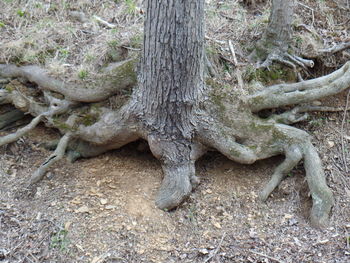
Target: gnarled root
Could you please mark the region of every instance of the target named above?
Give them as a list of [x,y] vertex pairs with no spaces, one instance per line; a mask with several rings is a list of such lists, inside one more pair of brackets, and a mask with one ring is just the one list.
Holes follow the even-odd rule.
[[275,170],[270,180],[260,193],[259,198],[263,201],[265,201],[275,188],[279,185],[282,180],[299,162],[302,158],[302,154],[301,149],[297,146],[295,145],[291,145],[293,146],[288,147],[285,152],[285,159]]
[[[114,63],[105,68],[101,77],[101,80],[92,87],[88,88],[82,85],[78,87],[75,85],[63,82],[50,77],[45,70],[37,66],[23,66],[19,67],[9,64],[0,64],[0,77],[13,78],[24,78],[31,82],[36,83],[40,89],[59,93],[65,96],[66,99],[81,102],[98,102],[106,99],[129,86],[133,86],[136,82],[136,75],[134,69],[136,62],[133,58],[125,61]],[[1,101],[1,95],[0,97],[0,103]]]
[[287,135],[289,136],[277,143],[286,144],[292,142],[296,142],[284,150],[286,158],[276,169],[271,179],[261,192],[260,195],[261,200],[265,201],[273,190],[279,185],[285,175],[295,167],[302,158],[304,161],[304,167],[306,172],[306,176],[313,202],[313,205],[311,213],[311,223],[316,227],[327,227],[330,210],[334,203],[332,192],[327,186],[325,177],[321,162],[317,152],[307,136],[303,136],[300,130],[286,126],[278,125],[277,127]]
[[296,70],[297,66],[301,67],[305,69],[314,67],[314,62],[311,60],[305,59],[295,55],[291,55],[287,53],[280,54],[276,52],[271,52],[267,57],[265,61],[258,66],[260,68],[267,68],[272,65],[273,62],[277,62],[284,65]]
[[281,114],[274,114],[268,117],[269,120],[273,120],[277,123],[288,124],[292,124],[303,121],[307,120],[309,116],[307,112],[335,112],[344,111],[344,109],[339,107],[317,106],[306,105],[302,106],[298,106],[289,111],[287,111]]
[[339,93],[346,89],[350,86],[350,62],[347,62],[343,67],[332,73],[323,77],[292,84],[280,84],[271,86],[248,97],[250,107],[253,112],[257,112],[263,109],[268,109],[295,104],[305,103]]
[[[69,141],[72,136],[72,131],[68,131],[60,140],[54,153],[50,155],[50,156],[36,171],[32,176],[30,179],[30,185],[34,184],[41,180],[51,166],[58,161],[63,157],[67,148]],[[66,125],[73,126],[75,122],[77,117],[73,115],[68,118]]]
[[[248,147],[235,141],[235,138],[230,129],[230,128],[219,122],[215,121],[212,117],[206,116],[206,114],[201,114],[198,123],[197,132],[198,140],[205,145],[210,148],[212,148],[220,152],[228,158],[234,161],[245,164],[250,164],[254,163],[258,159],[254,152]],[[210,120],[210,122],[207,121]]]
[[310,142],[304,146],[304,167],[306,171],[306,176],[307,180],[310,190],[313,201],[312,212],[311,210],[310,220],[312,224],[316,227],[323,227],[327,226],[329,218],[329,214],[334,202],[333,194],[327,185],[324,173],[322,166],[321,161],[316,150],[312,144]]
[[21,128],[14,133],[1,137],[0,138],[0,146],[11,143],[17,140],[24,135],[35,128],[42,120],[44,116],[44,114],[41,114],[33,119],[29,124],[22,128]]

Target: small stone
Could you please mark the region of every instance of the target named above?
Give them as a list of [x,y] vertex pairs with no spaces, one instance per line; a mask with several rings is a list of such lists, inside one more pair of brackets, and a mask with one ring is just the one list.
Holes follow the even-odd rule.
[[94,257],[91,262],[92,263],[97,263],[102,259],[99,257]]
[[220,229],[223,227],[219,224],[221,223],[215,222],[213,224],[216,228]]
[[327,141],[328,145],[330,148],[334,147],[335,143],[332,141]]
[[108,201],[107,199],[102,199],[104,198],[100,199],[100,203],[103,205],[105,205],[109,202]]
[[90,211],[90,209],[86,206],[85,205],[81,207],[76,210],[75,209],[75,213],[89,213]]
[[180,259],[185,260],[183,259],[187,258],[187,254],[185,253],[181,255],[180,254]]
[[312,104],[314,106],[320,106],[323,104],[319,101],[313,101]]
[[284,218],[289,219],[293,218],[293,215],[287,214],[286,215],[285,213]]
[[198,250],[199,252],[200,253],[204,255],[208,254],[209,252],[206,248],[202,248]]
[[107,205],[105,208],[105,209],[110,210],[114,209],[117,207],[113,205]]
[[67,232],[68,231],[72,223],[72,222],[69,221],[64,224],[64,228]]

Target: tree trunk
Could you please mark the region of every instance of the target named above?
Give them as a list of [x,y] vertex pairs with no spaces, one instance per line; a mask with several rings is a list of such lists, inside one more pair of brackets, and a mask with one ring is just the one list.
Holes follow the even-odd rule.
[[147,8],[145,26],[144,46],[139,79],[139,89],[137,93],[136,106],[137,117],[141,122],[146,132],[145,136],[153,153],[161,161],[165,176],[162,188],[156,203],[161,208],[171,209],[179,204],[191,191],[190,179],[194,176],[194,163],[191,159],[192,143],[195,125],[194,110],[199,97],[202,93],[203,81],[204,1],[190,0],[171,1],[146,0]]
[[295,68],[295,64],[302,66],[305,64],[310,64],[310,61],[305,61],[302,59],[288,54],[288,50],[290,46],[292,38],[292,26],[295,2],[294,0],[273,0],[268,25],[261,39],[257,43],[255,49],[250,56],[253,60],[263,62],[261,67],[267,67],[274,61],[276,61],[291,67]]
[[[81,87],[71,90],[72,86],[49,77],[45,71],[36,66],[0,65],[0,78],[23,78],[37,84],[45,99],[37,100],[33,89],[18,83],[13,88],[9,84],[0,91],[0,104],[12,104],[21,111],[27,112],[36,117],[26,126],[11,134],[0,137],[0,146],[13,142],[34,128],[41,121],[58,128],[64,135],[58,143],[55,151],[39,168],[32,179],[32,183],[40,180],[50,166],[59,160],[67,150],[72,158],[96,156],[106,151],[118,148],[140,138],[147,140],[153,155],[160,160],[164,173],[164,179],[155,203],[162,209],[171,209],[179,205],[190,193],[192,189],[198,182],[195,176],[195,161],[209,149],[215,149],[234,161],[247,164],[276,155],[284,154],[286,158],[275,170],[270,180],[262,190],[260,197],[264,201],[284,178],[302,159],[313,202],[311,220],[314,225],[323,226],[327,224],[329,214],[334,201],[332,194],[327,185],[320,159],[307,133],[285,124],[292,124],[305,119],[305,112],[314,108],[305,106],[294,108],[281,114],[271,115],[269,119],[259,117],[255,113],[261,110],[304,103],[339,93],[350,86],[350,62],[328,76],[293,84],[280,84],[262,89],[248,96],[239,90],[223,88],[212,80],[207,80],[208,87],[203,82],[204,0],[146,0],[147,9],[146,13],[144,47],[138,85],[129,101],[119,109],[101,107],[97,113],[92,104],[86,104],[98,101],[102,104],[107,104],[105,100],[135,82],[131,61],[126,61],[113,66],[113,72],[119,73],[115,77],[106,79],[106,85],[101,86],[95,94],[93,89],[88,92]],[[283,23],[291,23],[292,16],[287,17],[284,12],[293,6],[293,1],[288,2],[283,6],[284,1],[276,0],[273,5],[269,28],[264,37],[266,42],[271,40],[271,47],[275,50],[284,52],[288,49],[289,29],[285,30]],[[96,120],[86,124],[86,117],[89,121],[97,115]],[[52,91],[63,95],[59,96],[49,95]]]
[[294,8],[295,3],[294,0],[273,0],[269,19],[269,23],[267,28],[262,39],[259,43],[259,46],[269,50],[271,53],[271,50],[277,50],[280,52],[284,53],[288,51],[288,48],[291,42],[292,32],[292,24],[293,20]]

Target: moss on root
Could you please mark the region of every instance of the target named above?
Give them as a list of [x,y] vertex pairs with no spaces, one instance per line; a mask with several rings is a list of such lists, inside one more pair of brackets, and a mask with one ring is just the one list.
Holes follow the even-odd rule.
[[247,68],[246,73],[245,71],[244,77],[247,82],[256,81],[262,82],[263,84],[268,85],[272,85],[277,83],[281,81],[288,82],[293,82],[297,81],[295,72],[290,68],[277,64],[275,64],[268,68],[270,69],[264,68],[260,68],[256,69],[252,68]]

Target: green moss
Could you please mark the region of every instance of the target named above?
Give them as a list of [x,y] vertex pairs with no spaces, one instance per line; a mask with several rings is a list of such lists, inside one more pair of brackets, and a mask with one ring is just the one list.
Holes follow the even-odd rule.
[[97,122],[99,118],[99,115],[98,114],[88,113],[80,117],[80,123],[84,125],[85,126],[90,126]]
[[219,116],[223,117],[226,110],[226,108],[223,102],[224,96],[223,94],[213,92],[211,93],[210,94],[211,98],[213,103],[218,107],[219,112]]
[[5,90],[10,93],[12,93],[14,90],[14,86],[13,88],[12,84],[9,84],[5,86]]
[[135,68],[136,60],[130,60],[130,61],[124,64],[123,66],[115,68],[102,77],[103,82],[107,82],[115,86],[120,86],[120,84],[124,81],[122,80],[127,80],[131,83],[136,83],[137,81],[137,75],[135,71]]
[[131,36],[130,42],[130,46],[134,48],[140,48],[142,47],[143,35],[141,34],[138,34],[134,35],[132,38]]
[[296,79],[295,72],[294,74],[293,70],[279,65],[273,65],[268,69],[255,69],[251,67],[247,69],[244,75],[245,80],[249,82],[254,80],[257,81],[261,82],[267,85],[271,85],[276,83],[280,80],[288,82],[295,81]]
[[87,70],[80,70],[78,73],[78,77],[83,80],[84,78],[85,80],[88,76],[89,75]]
[[242,154],[240,152],[232,148],[230,150],[230,154],[233,156],[238,157]]
[[254,121],[250,123],[249,128],[250,129],[253,131],[267,132],[271,131],[272,127],[273,129],[273,124],[267,123],[261,123],[257,121]]
[[56,127],[63,130],[68,131],[72,128],[71,127],[65,123],[58,120],[55,120],[53,121],[55,126]]
[[65,122],[66,120],[62,118],[58,117],[54,117],[53,119],[53,123],[55,127],[62,130],[67,132],[70,131],[75,131],[75,128],[69,125]]

